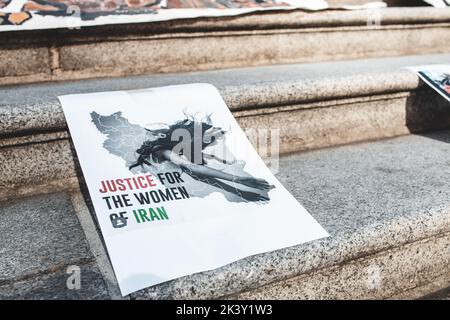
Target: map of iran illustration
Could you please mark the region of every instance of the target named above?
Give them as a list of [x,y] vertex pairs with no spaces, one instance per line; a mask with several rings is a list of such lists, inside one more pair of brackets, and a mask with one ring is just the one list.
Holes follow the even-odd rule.
[[[107,137],[102,146],[112,155],[119,157],[124,160],[124,164],[133,174],[142,174],[149,173],[155,175],[167,172],[179,172],[187,189],[190,197],[204,198],[215,192],[220,192],[229,202],[253,202],[262,204],[270,202],[269,191],[275,187],[264,180],[253,176],[245,171],[246,162],[241,159],[229,162],[209,156],[205,153],[201,164],[191,164],[185,160],[180,164],[170,160],[171,158],[164,157],[164,153],[170,152],[176,143],[170,140],[173,129],[183,129],[191,131],[194,124],[198,124],[198,121],[191,119],[182,119],[157,133],[140,125],[131,123],[119,111],[108,115],[102,115],[92,110],[90,114],[92,122],[100,133]],[[220,129],[209,123],[202,124],[208,128]],[[200,141],[203,151],[207,150],[209,146]],[[227,148],[226,143],[221,141],[223,148]]]

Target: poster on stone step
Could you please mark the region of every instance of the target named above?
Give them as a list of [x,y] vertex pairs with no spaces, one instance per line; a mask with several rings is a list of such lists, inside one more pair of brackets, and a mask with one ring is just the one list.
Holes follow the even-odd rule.
[[233,16],[260,11],[292,10],[296,9],[305,11],[305,13],[330,9],[353,10],[377,9],[387,7],[383,1],[370,1],[357,5],[346,5],[346,1],[339,5],[329,6],[326,0],[0,0],[0,31],[8,31],[67,28],[68,29],[79,29],[85,27],[104,25],[139,23],[207,17]]
[[258,154],[235,119],[216,88],[208,84],[189,84],[139,90],[67,95],[59,97],[99,224],[119,286],[123,295],[176,278],[220,267],[246,257],[304,243],[329,236],[318,223],[275,177]]
[[436,91],[447,100],[450,101],[450,64],[443,64],[439,65],[429,65],[409,67],[405,68],[414,72],[427,84]]
[[63,28],[76,29],[89,26],[148,22],[201,17],[230,16],[265,10],[281,10],[304,9],[310,11],[323,10],[329,7],[325,0],[132,0],[4,0],[0,0],[0,31],[47,29]]

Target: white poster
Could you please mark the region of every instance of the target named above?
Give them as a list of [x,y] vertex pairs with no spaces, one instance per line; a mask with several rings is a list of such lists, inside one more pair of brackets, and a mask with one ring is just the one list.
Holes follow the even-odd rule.
[[214,86],[206,84],[192,84],[131,91],[122,91],[60,96],[60,99],[70,131],[121,292],[125,295],[140,289],[183,276],[216,268],[248,256],[299,244],[328,236],[326,232],[314,219],[289,193],[273,175],[253,148]]
[[346,1],[339,5],[329,6],[326,0],[138,0],[132,1],[122,0],[0,0],[0,31],[8,31],[62,28],[77,29],[83,27],[116,24],[139,23],[203,17],[233,16],[257,11],[301,9],[307,11],[317,11],[329,9],[339,9],[354,10],[383,8],[387,5],[381,1],[374,2],[368,0],[368,3],[356,5],[346,5]]
[[414,72],[426,83],[446,99],[450,102],[450,65],[448,64],[446,65],[427,65],[421,66],[407,67],[406,69],[410,70]]
[[328,9],[328,3],[323,0],[137,0],[133,1],[121,0],[0,0],[0,31],[30,30],[39,29],[69,28],[73,29],[90,26],[116,24],[149,22],[200,17],[231,16],[257,11],[268,10],[281,10],[304,9],[314,11]]

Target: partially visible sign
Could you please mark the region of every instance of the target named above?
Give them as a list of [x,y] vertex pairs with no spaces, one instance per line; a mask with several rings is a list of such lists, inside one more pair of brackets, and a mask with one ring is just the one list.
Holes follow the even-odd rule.
[[328,9],[328,4],[323,0],[195,0],[138,0],[132,1],[122,0],[0,0],[0,31],[64,28],[77,28],[97,25],[135,23],[170,20],[175,19],[220,16],[230,16],[265,10],[283,10],[296,9],[319,10]]
[[450,6],[450,1],[448,0],[424,0],[424,2],[425,2],[433,6],[433,7],[440,8],[444,8]]
[[328,236],[326,232],[304,208],[289,193],[265,165],[237,123],[215,87],[205,84],[193,84],[141,90],[109,92],[61,96],[60,99],[100,226],[121,291],[125,295],[137,290],[182,276],[219,267],[245,257],[303,243]]
[[450,102],[450,64],[445,65],[430,65],[410,67],[405,68],[414,72],[425,82],[446,99]]

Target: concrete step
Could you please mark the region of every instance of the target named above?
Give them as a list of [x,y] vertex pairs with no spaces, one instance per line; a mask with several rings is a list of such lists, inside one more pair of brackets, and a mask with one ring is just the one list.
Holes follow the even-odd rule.
[[437,9],[428,7],[402,8],[391,7],[380,10],[361,10],[355,11],[329,10],[321,12],[307,12],[299,10],[276,12],[262,12],[232,17],[188,19],[165,22],[89,27],[78,30],[65,29],[40,31],[0,32],[0,85],[45,81],[82,79],[86,78],[191,71],[276,64],[408,55],[449,52],[450,46],[450,9]]
[[145,88],[173,84],[197,82],[209,82],[217,86],[243,129],[262,128],[280,131],[280,152],[284,154],[351,143],[447,128],[450,123],[450,109],[447,101],[419,81],[416,75],[402,69],[402,66],[429,63],[442,63],[450,60],[450,55],[417,56],[276,66],[153,76],[145,76],[110,79],[4,87],[0,89],[0,161],[3,169],[0,175],[0,200],[29,195],[77,188],[77,174],[65,121],[57,96],[62,94],[112,90]]
[[[309,299],[392,298],[445,279],[447,288],[450,277],[450,130],[423,135],[411,135],[380,141],[293,154],[282,158],[278,177],[287,188],[331,234],[330,238],[250,257],[215,270],[195,274],[142,290],[127,297],[132,299],[227,298],[304,298]],[[0,204],[0,277],[0,298],[119,298],[116,284],[99,234],[79,189],[6,201]],[[69,290],[66,286],[68,266],[79,266],[81,273],[81,290]]]

